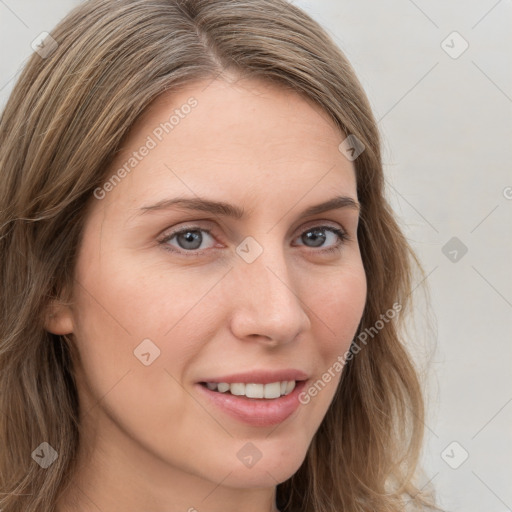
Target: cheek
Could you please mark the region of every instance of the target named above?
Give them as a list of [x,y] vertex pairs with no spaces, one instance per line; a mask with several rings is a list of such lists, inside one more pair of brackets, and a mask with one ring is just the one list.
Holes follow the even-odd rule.
[[318,280],[316,286],[311,286],[306,303],[311,310],[311,318],[315,318],[312,335],[314,342],[315,353],[311,356],[316,359],[318,371],[299,397],[316,429],[326,413],[339,383],[348,351],[354,338],[365,307],[367,287],[366,278],[362,262],[357,262],[353,265],[342,267],[337,273],[332,273],[328,280]]
[[[76,298],[76,322],[75,337],[82,363],[81,377],[84,403],[90,408],[104,396],[109,396],[102,403],[119,424],[136,422],[143,417],[152,418],[157,423],[171,421],[166,415],[171,412],[179,418],[184,418],[193,405],[179,385],[186,380],[187,372],[200,357],[207,341],[213,338],[218,327],[218,306],[213,299],[220,276],[214,273],[210,275],[192,269],[162,270],[128,258],[110,258],[113,252],[105,249],[100,258],[84,257],[77,267],[77,278],[80,284]],[[174,422],[175,430],[182,429],[181,420]]]
[[318,327],[325,335],[320,338],[318,346],[324,356],[330,361],[348,348],[355,334],[365,307],[367,286],[364,269],[361,262],[357,262],[353,265],[340,268],[339,272],[331,273],[328,278],[320,280],[315,286],[311,285],[306,302],[308,306],[312,311],[312,318],[316,318]]
[[[92,412],[92,418],[101,411],[133,438],[139,441],[147,451],[156,454],[164,454],[178,465],[187,459],[191,439],[203,437],[205,426],[218,435],[216,422],[184,390],[182,383],[187,370],[200,355],[205,341],[212,337],[213,319],[204,318],[205,304],[214,312],[216,308],[206,295],[219,279],[205,277],[194,279],[182,271],[164,277],[133,265],[128,272],[119,261],[107,266],[107,256],[102,256],[102,263],[90,261],[82,274],[77,274],[82,285],[76,297],[77,317],[75,337],[81,357],[82,367],[79,373],[79,381],[84,410]],[[176,447],[175,439],[187,440]],[[195,456],[201,460],[201,451]],[[201,322],[196,320],[201,313]]]
[[216,275],[196,274],[193,269],[162,270],[142,265],[137,261],[129,258],[112,260],[107,253],[101,260],[93,261],[79,273],[79,280],[83,285],[80,291],[78,313],[83,319],[87,318],[87,328],[92,328],[98,335],[98,328],[118,331],[123,339],[128,337],[135,343],[149,337],[159,343],[164,342],[186,323],[192,340],[196,331],[200,326],[198,322],[192,321],[198,305],[220,278]]

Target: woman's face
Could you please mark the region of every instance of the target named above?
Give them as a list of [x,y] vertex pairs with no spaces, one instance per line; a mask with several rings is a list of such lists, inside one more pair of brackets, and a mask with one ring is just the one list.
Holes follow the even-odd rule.
[[[333,398],[341,373],[331,368],[350,346],[363,312],[366,296],[366,281],[357,239],[358,208],[354,165],[337,148],[345,138],[321,110],[294,93],[252,79],[236,82],[206,81],[160,96],[134,127],[109,171],[104,186],[96,190],[86,222],[75,274],[74,306],[58,320],[72,331],[81,357],[77,378],[87,442],[103,466],[123,472],[134,471],[154,488],[169,482],[183,490],[204,483],[212,503],[226,489],[273,487],[296,472]],[[331,377],[305,405],[298,396],[331,369]],[[341,197],[346,198],[326,210],[307,213],[309,209]]]

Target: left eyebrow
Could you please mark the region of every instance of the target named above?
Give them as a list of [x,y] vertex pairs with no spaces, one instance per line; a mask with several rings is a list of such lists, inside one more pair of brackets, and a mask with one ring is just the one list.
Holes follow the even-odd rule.
[[[217,215],[231,217],[238,220],[244,218],[246,211],[239,206],[224,202],[211,200],[204,198],[197,197],[195,198],[175,198],[162,200],[152,205],[144,206],[138,210],[137,215],[143,215],[152,212],[176,208],[187,210],[208,212]],[[360,211],[360,205],[356,200],[351,197],[345,196],[336,196],[324,202],[309,207],[302,212],[301,216],[308,216],[317,214],[336,209],[348,208]]]

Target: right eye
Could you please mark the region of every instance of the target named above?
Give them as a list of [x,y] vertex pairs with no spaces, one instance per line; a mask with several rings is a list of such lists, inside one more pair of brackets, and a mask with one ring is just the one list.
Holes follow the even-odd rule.
[[[172,252],[179,252],[187,255],[195,255],[197,250],[201,252],[200,248],[205,239],[209,237],[213,239],[210,231],[206,229],[195,226],[191,226],[174,231],[168,234],[162,239],[159,240],[159,244],[161,244],[165,250]],[[169,243],[175,239],[177,247]],[[207,233],[206,237],[200,233]]]

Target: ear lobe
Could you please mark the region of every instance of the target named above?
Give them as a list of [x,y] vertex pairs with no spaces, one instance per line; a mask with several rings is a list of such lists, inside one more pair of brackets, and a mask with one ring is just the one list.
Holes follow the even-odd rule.
[[44,325],[46,330],[51,333],[59,335],[63,335],[72,333],[74,328],[73,323],[73,316],[70,307],[56,301],[53,301],[47,308]]

